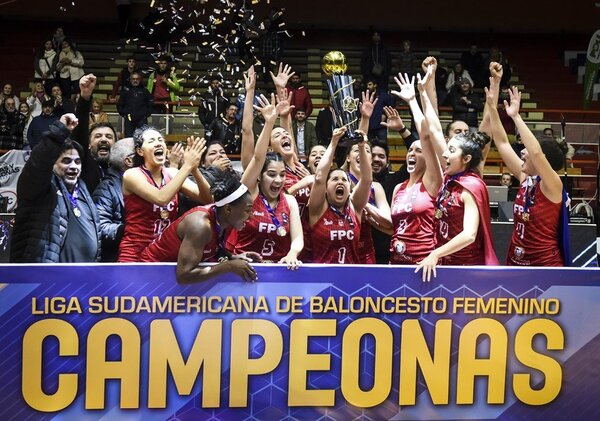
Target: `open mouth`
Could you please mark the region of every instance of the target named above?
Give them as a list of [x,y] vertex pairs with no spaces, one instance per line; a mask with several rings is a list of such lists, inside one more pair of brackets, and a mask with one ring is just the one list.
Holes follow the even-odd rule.
[[97,148],[98,155],[109,155],[110,151],[110,147],[108,143],[102,143],[98,145],[98,150]]
[[335,194],[336,198],[340,199],[343,198],[345,192],[345,188],[342,186],[337,186],[335,190]]
[[286,150],[290,150],[291,148],[291,143],[289,139],[285,138],[281,143],[282,149]]
[[281,191],[282,185],[272,185],[270,186],[270,190],[273,194],[277,194]]
[[163,149],[156,149],[154,152],[154,156],[159,158],[163,158],[165,153]]

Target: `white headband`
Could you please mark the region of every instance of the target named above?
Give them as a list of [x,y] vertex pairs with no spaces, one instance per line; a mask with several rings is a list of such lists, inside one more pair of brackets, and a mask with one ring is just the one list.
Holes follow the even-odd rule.
[[239,198],[243,195],[248,191],[248,188],[243,184],[241,184],[236,191],[235,191],[229,195],[222,199],[214,203],[217,207],[221,207],[225,205],[233,202]]

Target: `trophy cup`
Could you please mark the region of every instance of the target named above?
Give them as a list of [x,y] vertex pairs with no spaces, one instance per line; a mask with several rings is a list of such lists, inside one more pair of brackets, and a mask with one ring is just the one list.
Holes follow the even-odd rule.
[[356,132],[359,124],[358,111],[358,99],[354,98],[353,85],[353,77],[344,74],[347,69],[346,57],[340,51],[330,51],[323,57],[322,64],[322,69],[326,76],[328,76],[327,83],[330,96],[330,101],[334,111],[334,120],[337,127],[346,127],[347,131],[339,143],[340,146],[349,146],[358,143],[362,140],[362,136]]

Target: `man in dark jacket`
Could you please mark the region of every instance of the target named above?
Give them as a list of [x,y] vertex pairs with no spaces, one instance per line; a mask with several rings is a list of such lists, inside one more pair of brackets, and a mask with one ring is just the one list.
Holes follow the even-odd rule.
[[221,78],[215,75],[211,79],[207,92],[201,95],[201,103],[198,110],[199,118],[207,131],[213,120],[217,119],[220,115],[224,113],[229,104],[229,100],[224,95],[221,85]]
[[453,109],[452,120],[461,120],[467,123],[472,132],[478,130],[478,112],[483,111],[484,106],[479,95],[473,92],[471,82],[467,79],[462,79],[459,85],[459,90],[453,93],[452,96],[451,105]]
[[153,97],[151,93],[141,84],[142,80],[142,75],[138,72],[134,72],[130,78],[130,82],[131,86],[123,86],[120,95],[117,107],[119,114],[124,118],[125,132],[125,137],[131,137],[136,129],[147,123],[148,116],[152,113]]
[[0,149],[23,149],[23,134],[26,122],[25,120],[25,116],[18,111],[14,98],[9,97],[4,100],[4,102],[0,108]]
[[125,215],[124,206],[124,200],[122,192],[122,179],[124,171],[133,166],[134,143],[132,138],[126,138],[118,141],[111,149],[110,158],[110,167],[108,171],[107,177],[103,179],[93,193],[93,199],[96,204],[98,210],[102,240],[102,247],[101,262],[117,262],[119,245],[124,232]]
[[27,137],[30,148],[33,149],[36,145],[40,143],[43,133],[49,130],[50,125],[59,119],[53,113],[54,108],[52,100],[47,100],[42,103],[42,113],[39,115],[33,118],[28,128]]
[[97,261],[100,250],[100,233],[98,216],[91,197],[84,182],[80,180],[82,147],[68,138],[70,131],[76,127],[78,122],[74,114],[64,114],[60,120],[52,124],[49,131],[45,133],[40,144],[33,151],[23,170],[18,182],[17,195],[18,205],[11,243],[11,263],[57,263],[92,262]]
[[241,151],[241,122],[235,118],[237,111],[237,106],[230,104],[224,114],[218,118],[212,121],[206,133],[209,140],[217,140],[222,142],[225,148],[226,154],[239,154]]

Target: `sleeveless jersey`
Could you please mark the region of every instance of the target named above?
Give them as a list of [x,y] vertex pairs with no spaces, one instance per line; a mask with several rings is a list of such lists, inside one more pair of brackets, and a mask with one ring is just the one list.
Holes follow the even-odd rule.
[[261,255],[264,261],[268,261],[277,262],[288,254],[291,246],[290,211],[288,203],[283,192],[281,192],[277,206],[274,210],[277,218],[280,224],[286,231],[286,235],[282,237],[278,235],[277,228],[272,219],[259,193],[253,203],[253,215],[241,231],[237,231],[237,234],[229,236],[227,240],[227,249],[234,254],[239,254],[245,252],[255,252]]
[[537,184],[534,195],[534,203],[528,207],[529,219],[525,220],[523,216],[525,208],[525,199],[527,188],[527,179],[522,184],[516,197],[514,205],[514,226],[512,236],[507,255],[507,265],[534,266],[565,266],[558,244],[559,216],[563,203],[553,203],[545,196]]
[[460,196],[465,189],[471,193],[475,199],[479,214],[479,225],[475,241],[462,249],[448,256],[442,257],[442,264],[447,265],[498,265],[493,246],[491,231],[489,205],[489,198],[485,184],[479,176],[472,172],[468,172],[448,184],[448,194],[441,200],[442,210],[442,217],[438,220],[436,234],[437,248],[443,245],[463,231],[464,204]]
[[302,251],[298,257],[301,262],[308,263],[312,262],[312,246],[310,230],[308,203],[312,184],[297,191],[294,196],[298,202],[299,212],[303,230],[304,246]]
[[[141,252],[153,241],[160,236],[163,231],[178,217],[178,196],[176,193],[166,206],[159,206],[151,203],[134,194],[124,195],[125,213],[125,227],[124,234],[119,247],[118,262],[137,262]],[[151,177],[140,166],[132,170],[141,171],[145,176],[147,182],[152,185],[156,185]],[[171,180],[170,174],[163,169],[162,172],[164,184],[158,188],[161,188]]]
[[178,255],[182,240],[178,236],[177,231],[179,223],[187,216],[194,213],[199,212],[206,214],[212,230],[212,235],[209,243],[204,246],[202,262],[216,262],[219,250],[218,234],[215,211],[216,207],[212,205],[208,207],[197,206],[188,211],[175,221],[163,232],[159,238],[142,251],[140,258],[140,262],[177,262]]
[[311,230],[313,249],[313,263],[322,263],[360,264],[361,260],[358,253],[358,245],[360,238],[361,224],[351,206],[346,207],[348,214],[345,218],[334,212],[329,205],[321,218],[313,225]]
[[285,166],[286,174],[284,186],[284,190],[286,191],[302,179],[286,164]]
[[[359,247],[358,251],[362,264],[376,264],[375,249],[372,234],[372,229],[370,224],[363,215],[361,222],[360,240],[358,246]],[[375,196],[373,184],[371,184],[369,198],[368,202],[372,205],[376,207]],[[358,180],[351,172],[347,172],[354,188],[358,184]]]
[[420,179],[411,188],[407,189],[408,180],[402,183],[392,200],[391,214],[394,231],[390,245],[390,264],[415,264],[427,257],[435,247],[434,220],[434,214],[436,198],[430,195]]

